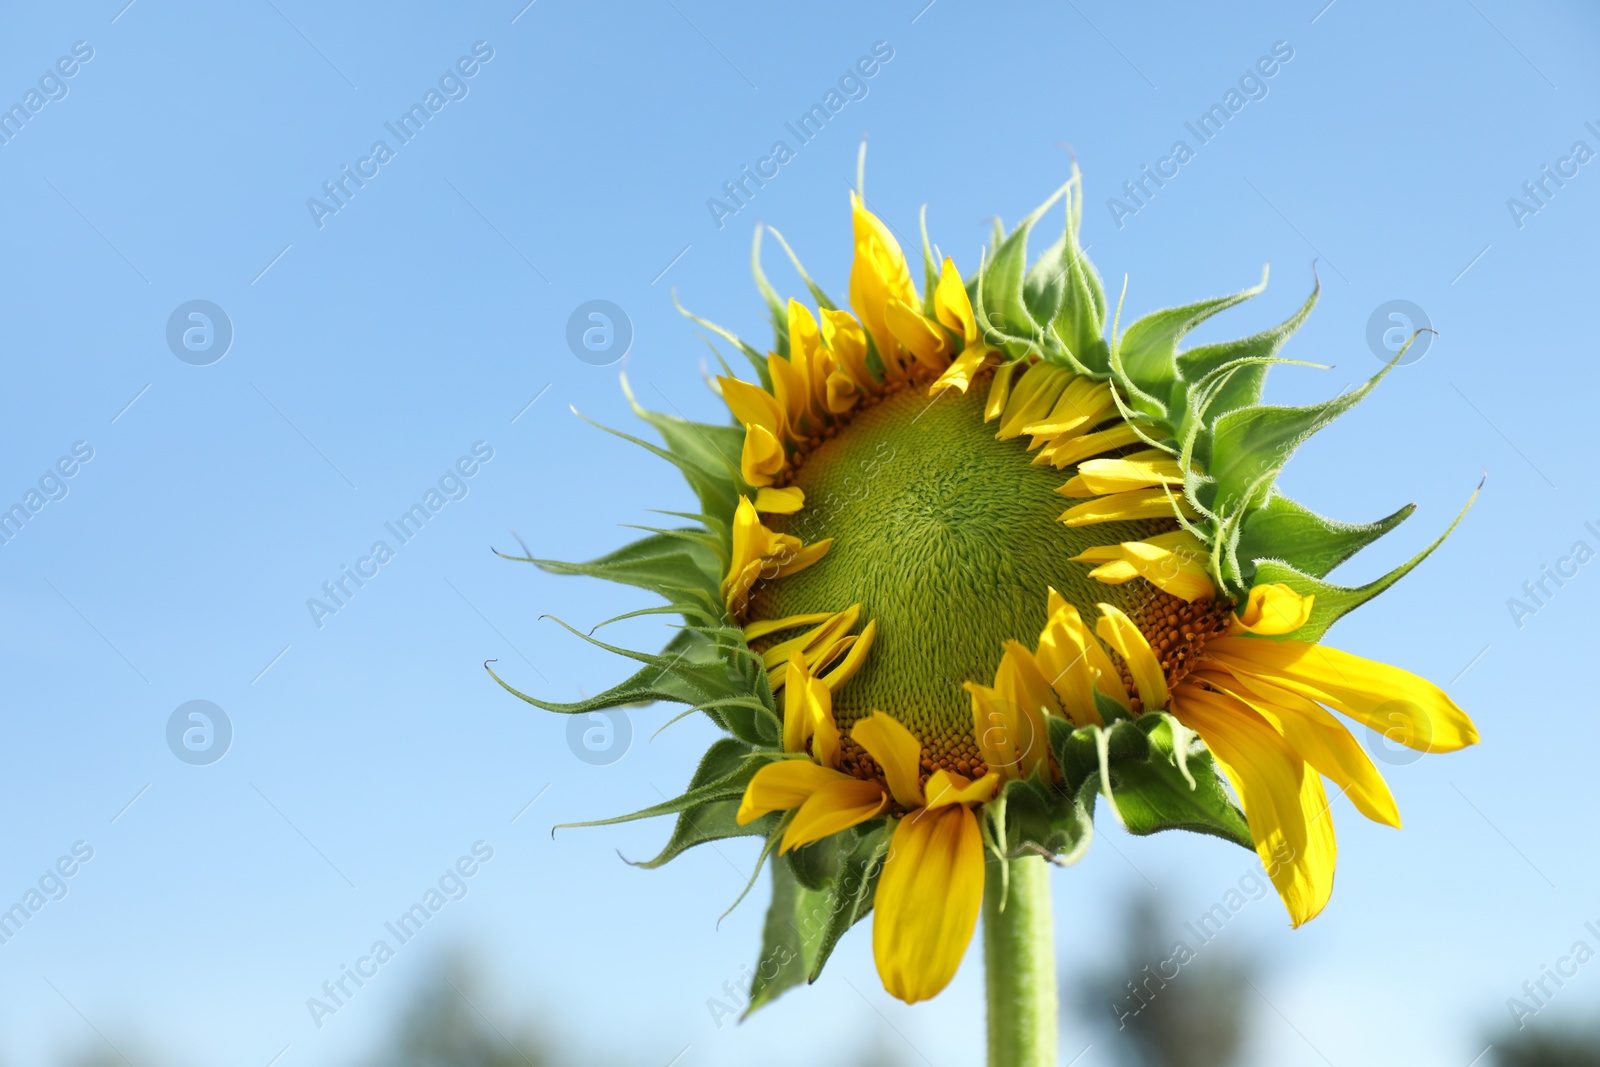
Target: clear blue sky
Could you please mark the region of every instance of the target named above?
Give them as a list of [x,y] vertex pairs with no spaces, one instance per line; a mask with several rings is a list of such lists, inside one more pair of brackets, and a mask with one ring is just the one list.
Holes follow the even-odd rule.
[[[578,360],[565,342],[568,317],[585,300],[612,300],[632,321],[628,374],[645,405],[722,418],[700,375],[708,353],[671,298],[764,344],[763,308],[747,274],[755,221],[781,228],[828,291],[842,292],[849,264],[847,189],[861,137],[869,138],[868,195],[892,226],[912,234],[923,203],[940,246],[971,271],[994,214],[1013,222],[1065,180],[1071,147],[1086,174],[1085,243],[1131,314],[1245,287],[1271,262],[1268,293],[1202,329],[1196,341],[1246,334],[1287,317],[1320,273],[1324,298],[1288,354],[1337,369],[1280,369],[1268,397],[1292,403],[1330,395],[1376,370],[1366,325],[1387,300],[1413,301],[1440,332],[1427,352],[1294,460],[1285,487],[1327,514],[1364,521],[1415,500],[1418,515],[1346,576],[1370,577],[1434,537],[1489,469],[1484,495],[1455,538],[1396,591],[1341,623],[1330,640],[1445,682],[1482,727],[1482,747],[1390,769],[1406,830],[1379,829],[1339,802],[1340,880],[1327,913],[1296,933],[1271,901],[1246,909],[1227,934],[1273,961],[1255,1062],[1467,1064],[1514,995],[1598,920],[1591,680],[1600,562],[1588,564],[1520,621],[1506,603],[1583,540],[1600,550],[1591,399],[1600,385],[1593,328],[1600,161],[1576,162],[1575,141],[1600,151],[1596,9],[1573,1],[1532,11],[1501,0],[1210,5],[829,3],[796,10],[689,0],[353,8],[280,0],[214,5],[102,0],[8,10],[0,40],[0,105],[22,104],[0,147],[6,236],[0,256],[0,504],[40,505],[0,551],[6,730],[0,904],[18,899],[81,840],[94,854],[0,952],[0,1063],[37,1064],[57,1049],[133,1033],[196,1064],[333,1066],[379,1039],[431,953],[458,939],[483,944],[511,1006],[536,1003],[595,1047],[644,1064],[812,1064],[819,1034],[846,1043],[890,1021],[912,1063],[972,1063],[982,1047],[979,959],[934,1004],[907,1010],[879,990],[864,930],[849,938],[823,980],[741,1027],[715,1027],[705,1003],[753,957],[762,903],[715,921],[740,888],[753,848],[703,849],[659,872],[624,867],[665,839],[665,823],[549,835],[553,823],[640,808],[683,784],[712,729],[689,721],[650,741],[665,709],[637,711],[627,755],[600,767],[577,758],[561,721],[510,699],[483,674],[486,657],[527,690],[565,700],[614,682],[628,668],[540,616],[587,625],[645,603],[632,593],[495,559],[521,536],[537,555],[583,559],[631,538],[619,525],[689,502],[669,468],[572,416],[629,425],[616,370]],[[1113,903],[1149,880],[1186,916],[1207,909],[1250,866],[1247,854],[1207,840],[1130,839],[1104,823],[1090,857],[1055,878],[1063,959],[1103,960]],[[304,1004],[479,840],[494,851],[439,916],[318,1030]],[[181,762],[166,741],[175,708],[210,700],[232,723],[231,750],[210,766]],[[226,356],[203,367],[174,356],[167,320],[189,300],[212,301],[232,324]],[[785,131],[879,43],[893,54],[808,144]],[[1292,52],[1206,145],[1187,130],[1278,45]],[[783,139],[795,152],[720,228],[706,203]],[[1194,155],[1133,215],[1106,204],[1181,139]],[[377,569],[337,613],[315,620],[306,605],[343,567]],[[1580,972],[1534,1025],[1600,1005],[1598,962]],[[443,506],[408,544],[385,530],[443,479]],[[408,142],[387,130],[433,89],[439,108]],[[648,617],[614,628],[620,643],[651,646],[665,631]],[[354,191],[335,214],[307,207],[335,179]],[[1522,187],[1567,168],[1536,213]],[[786,293],[801,287],[773,247],[768,272]],[[379,539],[394,558],[362,563]]]

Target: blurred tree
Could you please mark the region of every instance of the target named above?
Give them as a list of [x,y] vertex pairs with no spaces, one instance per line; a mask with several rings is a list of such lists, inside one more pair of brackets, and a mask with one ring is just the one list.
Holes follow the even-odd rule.
[[1077,1014],[1101,1034],[1095,1043],[1109,1050],[1114,1061],[1127,1067],[1230,1067],[1238,1062],[1248,1025],[1250,989],[1248,983],[1256,968],[1242,956],[1200,942],[1191,930],[1180,930],[1168,920],[1153,893],[1146,893],[1130,901],[1124,910],[1122,946],[1118,959],[1110,966],[1079,977],[1063,976],[1062,988],[1070,991]]
[[[403,1010],[391,1042],[370,1061],[370,1067],[558,1067],[567,1060],[558,1052],[555,1041],[544,1031],[525,1021],[490,1020],[494,1001],[482,988],[481,972],[470,956],[460,951],[449,953],[418,985],[408,1005]],[[584,1063],[593,1064],[595,1059],[585,1056]]]
[[1492,1061],[1495,1067],[1600,1067],[1600,1029],[1553,1023],[1540,1023],[1523,1030],[1502,1032],[1493,1038]]

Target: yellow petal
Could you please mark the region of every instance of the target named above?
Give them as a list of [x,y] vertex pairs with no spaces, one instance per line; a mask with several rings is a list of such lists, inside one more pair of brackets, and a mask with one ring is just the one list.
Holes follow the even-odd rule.
[[1244,609],[1234,620],[1237,630],[1267,636],[1285,635],[1299,629],[1309,620],[1315,596],[1301,596],[1285,585],[1273,583],[1255,586],[1250,589]]
[[1331,817],[1321,779],[1270,724],[1253,713],[1231,714],[1206,701],[1188,700],[1173,709],[1178,718],[1201,735],[1222,770],[1236,790],[1259,855],[1295,926],[1314,918],[1326,904],[1332,890],[1337,849]]
[[1012,741],[1016,754],[1016,765],[1023,777],[1031,775],[1045,757],[1048,749],[1047,717],[1062,712],[1050,682],[1031,651],[1016,641],[1007,641],[1001,663],[997,669],[995,687],[1002,699],[1009,701],[1018,709]]
[[736,817],[738,825],[744,825],[769,812],[797,808],[819,789],[831,783],[858,780],[839,771],[819,765],[807,759],[783,759],[763,765],[752,778],[742,798]]
[[1192,543],[1171,548],[1148,541],[1125,543],[1121,546],[1125,560],[1136,572],[1164,592],[1189,602],[1215,598],[1216,590],[1206,567],[1208,556],[1199,540],[1183,530],[1177,533]]
[[921,745],[917,738],[899,721],[876,709],[869,717],[856,723],[849,734],[882,768],[885,778],[896,801],[906,808],[919,807],[924,803],[920,777]]
[[910,1004],[933,997],[947,985],[958,968],[974,932],[982,902],[985,867],[983,847],[977,819],[967,807],[960,804],[915,812],[898,822],[875,895],[873,944],[878,973],[888,993]]
[[902,346],[909,351],[925,371],[939,373],[945,369],[946,357],[955,348],[949,337],[937,323],[928,320],[912,307],[899,299],[891,299],[885,309],[885,324]]
[[1334,782],[1367,818],[1399,829],[1401,822],[1397,805],[1389,788],[1369,756],[1341,722],[1315,702],[1275,687],[1270,697],[1254,693],[1226,674],[1202,669],[1191,674],[1172,699],[1178,703],[1200,680],[1221,691],[1213,697],[1226,697],[1248,706],[1277,729],[1294,749],[1323,776]]
[[741,474],[748,484],[758,487],[769,486],[775,475],[783,470],[786,462],[786,452],[783,445],[774,433],[762,425],[751,425],[747,427],[741,454]]
[[888,806],[889,797],[880,784],[874,781],[847,779],[826,784],[819,788],[799,807],[784,834],[780,851],[786,852],[829,836],[877,816]]
[[1078,463],[1085,459],[1139,443],[1141,439],[1132,424],[1120,422],[1109,428],[1079,436],[1063,435],[1057,438],[1056,443],[1042,450],[1034,462],[1049,462],[1059,469]]
[[785,577],[805,569],[821,559],[831,547],[833,539],[828,538],[793,551],[775,556],[776,570],[774,577]]
[[1008,402],[1014,380],[1019,371],[1024,365],[1021,360],[1000,365],[995,371],[988,396],[985,402],[984,423],[1000,418]]
[[760,387],[732,377],[717,377],[721,394],[736,419],[745,426],[761,426],[774,435],[783,427],[783,408],[776,398]]
[[1089,459],[1079,465],[1079,473],[1059,490],[1063,495],[1088,497],[1165,485],[1182,485],[1184,480],[1182,469],[1178,461],[1160,450],[1151,449],[1127,457]]
[[1047,416],[1039,422],[1024,427],[1022,432],[1039,437],[1053,437],[1060,434],[1076,433],[1103,420],[1115,407],[1109,384],[1078,377],[1066,388]]
[[1126,614],[1112,605],[1102,603],[1098,605],[1101,615],[1095,631],[1127,664],[1146,710],[1162,709],[1168,705],[1168,691],[1164,674],[1159,662],[1144,635]]
[[1002,783],[1000,775],[992,771],[975,780],[969,780],[965,776],[937,767],[930,776],[925,790],[928,798],[924,811],[957,804],[984,804],[996,796]]
[[836,369],[828,375],[825,385],[825,406],[830,414],[839,415],[846,413],[858,402],[863,392],[863,387],[856,382],[852,376],[842,369]]
[[1129,561],[1120,558],[1095,568],[1089,572],[1089,576],[1105,584],[1122,584],[1140,577],[1138,569]]
[[1052,588],[1049,592],[1046,627],[1041,634],[1037,659],[1041,669],[1055,690],[1068,717],[1079,725],[1103,725],[1093,696],[1095,688],[1125,709],[1131,709],[1131,703],[1120,675],[1105,650],[1088,630],[1076,608]]
[[870,620],[848,649],[844,659],[833,669],[826,674],[823,680],[830,690],[836,690],[857,673],[874,641],[877,630],[877,620]]
[[744,638],[749,642],[771,634],[803,626],[811,626],[831,618],[837,613],[823,612],[790,616],[769,620],[762,620],[748,624],[743,629]]
[[942,265],[939,279],[935,289],[934,304],[935,316],[939,322],[963,340],[965,346],[970,347],[978,340],[978,324],[965,286],[951,258],[946,257]]
[[786,677],[783,740],[785,751],[796,753],[806,752],[809,741],[811,753],[816,762],[826,767],[838,767],[840,736],[832,711],[831,691],[822,681],[811,674],[801,653],[797,651],[790,658]]
[[932,397],[947,388],[955,388],[960,392],[965,393],[978,372],[995,357],[995,352],[980,346],[968,348],[949,365],[944,371],[929,387],[928,394]]
[[1479,734],[1469,717],[1437,686],[1409,672],[1324,646],[1295,640],[1274,641],[1253,637],[1223,637],[1207,642],[1203,657],[1217,661],[1250,687],[1255,679],[1292,691],[1330,707],[1414,749],[1425,752],[1454,751],[1479,741]]
[[791,440],[798,441],[820,432],[822,428],[811,413],[811,387],[805,369],[774,353],[769,353],[767,363],[772,385],[772,393],[784,412],[787,435]]
[[1046,418],[1069,385],[1077,379],[1075,374],[1054,364],[1040,362],[1031,367],[1017,383],[1008,402],[997,439],[1008,440],[1026,432],[1025,427]]
[[1060,516],[1060,520],[1071,528],[1111,521],[1159,519],[1181,515],[1192,519],[1196,517],[1192,507],[1181,493],[1159,488],[1119,493],[1093,498],[1070,508]]
[[857,603],[840,612],[822,616],[822,621],[807,632],[774,645],[762,653],[763,663],[769,672],[789,662],[791,655],[797,652],[810,652],[828,645],[853,628],[859,616],[861,605]]
[[851,202],[855,252],[849,282],[850,303],[877,347],[879,355],[887,368],[898,364],[899,345],[886,324],[885,313],[890,300],[897,299],[907,305],[915,304],[917,299],[905,258],[898,242],[886,226],[862,204],[861,200],[852,191]]
[[764,487],[759,489],[754,501],[754,507],[759,513],[791,514],[800,510],[804,503],[804,492],[798,486],[778,489]]
[[839,365],[862,390],[867,390],[875,383],[867,364],[867,350],[866,335],[860,323],[847,311],[824,308],[820,310],[821,318],[820,328],[822,336]]

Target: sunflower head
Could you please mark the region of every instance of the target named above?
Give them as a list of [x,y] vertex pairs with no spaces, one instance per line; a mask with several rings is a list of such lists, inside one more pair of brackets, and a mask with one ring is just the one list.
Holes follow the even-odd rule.
[[[716,378],[733,424],[695,424],[634,407],[665,441],[640,444],[679,467],[701,504],[690,526],[662,530],[587,565],[531,560],[550,570],[619,580],[659,594],[685,626],[660,654],[613,649],[644,664],[634,676],[593,699],[561,705],[517,693],[536,706],[569,714],[666,700],[704,712],[729,735],[711,747],[682,796],[626,818],[675,813],[677,826],[654,867],[699,842],[750,835],[781,858],[752,1007],[819,973],[840,935],[874,911],[873,947],[885,988],[908,1002],[934,996],[953,976],[973,932],[986,881],[1023,855],[1073,862],[1089,846],[1097,801],[1133,834],[1185,828],[1256,850],[1296,925],[1318,914],[1331,893],[1335,848],[1324,777],[1371,819],[1399,826],[1394,798],[1336,713],[1441,752],[1476,741],[1472,722],[1431,682],[1320,644],[1331,623],[1390,586],[1442,541],[1375,581],[1352,588],[1328,581],[1329,571],[1407,518],[1411,506],[1368,525],[1330,521],[1280,494],[1274,480],[1294,449],[1366,395],[1390,369],[1344,396],[1301,408],[1260,404],[1265,374],[1316,301],[1316,289],[1288,322],[1250,338],[1180,350],[1181,339],[1201,321],[1262,291],[1263,286],[1109,325],[1103,286],[1078,244],[1082,189],[1076,171],[1064,188],[990,248],[969,278],[920,235],[924,283],[919,294],[898,235],[851,194],[854,252],[847,310],[836,306],[794,260],[816,306],[779,298],[762,272],[757,228],[755,272],[776,331],[766,354],[701,319],[748,358],[753,372]],[[1059,202],[1066,214],[1063,236],[1030,264],[1032,227]]]

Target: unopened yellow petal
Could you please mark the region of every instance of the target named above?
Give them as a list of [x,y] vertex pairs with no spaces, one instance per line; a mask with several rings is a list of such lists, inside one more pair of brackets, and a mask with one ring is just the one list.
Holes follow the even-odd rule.
[[1102,421],[1115,407],[1109,384],[1078,377],[1066,388],[1049,413],[1040,421],[1023,427],[1022,432],[1039,437],[1053,437],[1060,434],[1074,434]]
[[993,421],[1001,416],[1008,402],[1013,384],[1018,374],[1025,364],[1021,361],[1014,361],[997,367],[991,385],[989,394],[985,401],[984,418],[985,423]]
[[857,780],[839,771],[821,766],[807,759],[783,759],[763,765],[752,778],[743,796],[735,820],[742,826],[769,812],[798,807],[819,789],[831,783]]
[[1259,857],[1297,927],[1322,911],[1332,891],[1337,848],[1326,794],[1319,777],[1270,724],[1253,713],[1236,715],[1203,701],[1189,700],[1173,708],[1179,720],[1200,734],[1239,796]]
[[1127,457],[1089,459],[1079,464],[1079,473],[1060,490],[1064,496],[1091,496],[1166,485],[1181,485],[1184,480],[1182,468],[1176,459],[1159,450],[1146,450]]
[[1286,585],[1274,583],[1254,586],[1250,589],[1245,606],[1235,620],[1238,630],[1266,636],[1286,635],[1302,627],[1310,618],[1315,596],[1300,596]]
[[1067,435],[1060,436],[1054,444],[1043,449],[1034,462],[1049,462],[1058,469],[1064,468],[1107,452],[1137,444],[1141,439],[1131,424],[1119,421],[1110,428],[1077,436]]
[[1168,690],[1161,665],[1143,634],[1127,615],[1114,606],[1102,603],[1098,605],[1101,615],[1095,631],[1127,664],[1146,710],[1162,709],[1168,705]]
[[976,816],[963,804],[913,812],[898,823],[875,895],[873,943],[878,972],[887,992],[909,1004],[928,999],[940,992],[955,974],[971,940],[982,902],[985,867],[983,847]]
[[869,717],[856,723],[850,731],[851,738],[872,756],[882,769],[886,780],[896,801],[905,807],[920,807],[924,802],[920,778],[921,743],[901,722],[876,709]]
[[824,784],[800,805],[784,834],[780,851],[786,852],[829,836],[873,818],[885,810],[890,798],[878,782],[852,779]]
[[1196,517],[1192,507],[1181,493],[1159,488],[1118,493],[1090,499],[1070,508],[1060,516],[1060,521],[1071,527],[1076,527],[1112,521],[1140,520],[1170,518],[1178,514],[1191,519]]
[[1255,679],[1287,689],[1332,708],[1409,747],[1424,752],[1454,751],[1480,740],[1473,722],[1439,687],[1407,671],[1321,645],[1292,640],[1272,640],[1243,636],[1216,638],[1205,646],[1204,657],[1218,661],[1249,687]]

